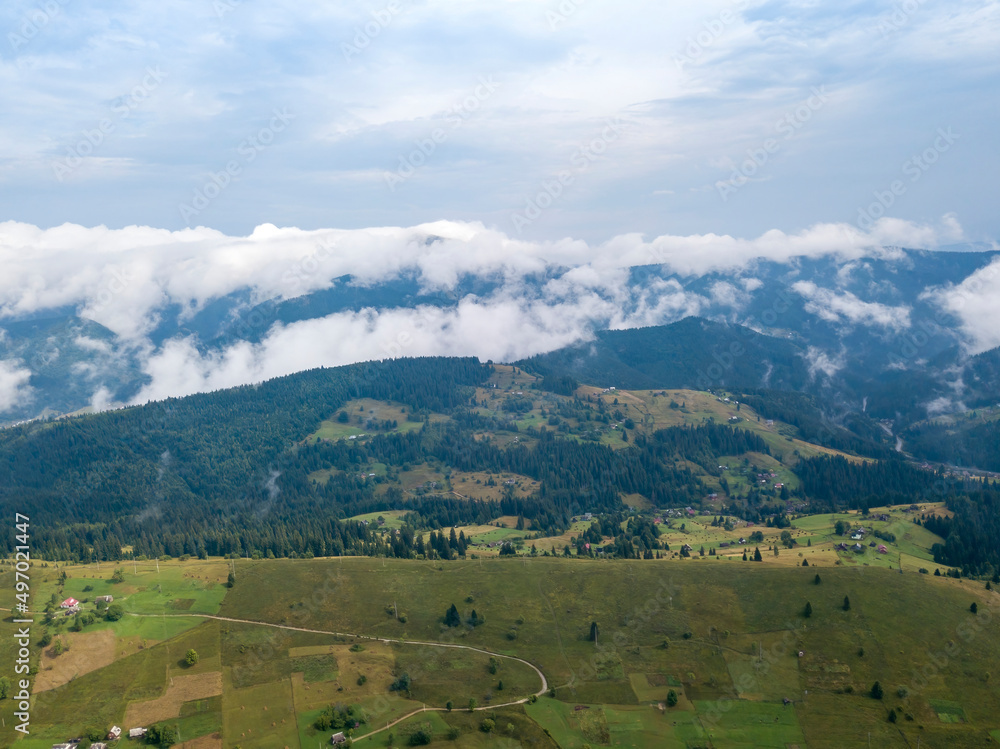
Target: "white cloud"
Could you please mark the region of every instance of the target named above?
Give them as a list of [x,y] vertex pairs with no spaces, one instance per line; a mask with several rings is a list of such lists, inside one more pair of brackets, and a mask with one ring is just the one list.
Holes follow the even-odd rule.
[[[884,221],[868,233],[845,225],[821,224],[792,235],[774,230],[752,240],[720,235],[662,236],[650,239],[632,233],[594,244],[570,238],[545,242],[521,240],[477,222],[441,221],[409,227],[308,231],[263,224],[248,236],[228,236],[205,227],[175,232],[139,226],[116,230],[68,224],[48,230],[16,222],[0,223],[0,317],[14,318],[67,305],[113,330],[137,354],[151,381],[136,400],[155,399],[253,382],[309,368],[404,355],[474,355],[483,359],[512,360],[588,339],[597,328],[619,329],[662,324],[702,313],[713,303],[742,308],[762,281],[740,275],[761,258],[795,266],[799,259],[830,257],[848,262],[870,257],[900,258],[901,250],[883,247],[878,240],[914,235],[935,238],[934,229]],[[255,301],[291,298],[332,286],[333,279],[350,274],[356,284],[369,285],[412,274],[426,290],[453,292],[465,275],[494,280],[497,288],[485,296],[455,297],[451,308],[389,309],[347,312],[267,330],[259,344],[240,342],[207,353],[191,338],[173,339],[156,348],[148,337],[169,304],[183,310],[182,319],[227,294],[249,288]],[[799,282],[793,288],[807,299],[808,308],[825,319],[900,330],[909,324],[909,309],[862,301],[856,296]],[[686,290],[684,281],[715,271],[735,273],[737,280],[714,283],[707,297]],[[649,276],[639,288],[629,286],[630,267],[656,265],[681,279]],[[80,336],[74,342],[104,362],[122,347]],[[95,376],[101,367],[80,365],[80,375]],[[97,394],[95,404],[108,405],[108,394]],[[820,361],[815,371],[828,371],[833,364]],[[527,280],[540,277],[549,279],[540,287]]]
[[804,355],[809,367],[810,378],[815,379],[818,374],[823,374],[831,378],[837,374],[846,364],[846,358],[842,352],[838,355],[832,355],[816,347],[809,346]]
[[967,278],[961,284],[930,290],[924,294],[923,298],[928,299],[958,318],[969,341],[968,347],[971,353],[979,353],[1000,346],[1000,325],[996,324],[1000,317],[1000,257]]
[[29,383],[31,372],[22,366],[20,361],[0,361],[0,413],[30,401],[32,393]]
[[329,287],[333,278],[349,274],[359,283],[373,284],[413,270],[427,289],[452,289],[463,274],[497,276],[510,282],[557,267],[569,270],[551,289],[560,294],[571,288],[621,287],[625,267],[657,263],[683,275],[744,268],[756,257],[786,262],[800,256],[853,258],[899,254],[897,250],[881,249],[881,241],[917,233],[933,240],[933,230],[903,223],[893,227],[881,222],[870,235],[845,225],[819,225],[793,235],[774,230],[752,240],[717,235],[661,236],[648,242],[638,235],[624,235],[596,245],[569,239],[546,242],[524,241],[478,223],[440,221],[408,228],[391,227],[355,230],[304,230],[261,225],[247,237],[230,237],[205,227],[175,232],[136,226],[116,230],[67,224],[47,230],[16,222],[0,223],[0,262],[6,270],[0,280],[0,317],[10,317],[68,305],[126,338],[141,339],[156,322],[157,310],[170,303],[193,312],[210,301],[244,288],[252,288],[258,298],[289,298]]
[[819,287],[815,283],[807,281],[798,281],[791,288],[806,299],[805,309],[825,320],[836,323],[844,322],[882,327],[897,332],[909,327],[911,310],[908,306],[894,307],[878,303],[863,301],[851,292],[837,292]]

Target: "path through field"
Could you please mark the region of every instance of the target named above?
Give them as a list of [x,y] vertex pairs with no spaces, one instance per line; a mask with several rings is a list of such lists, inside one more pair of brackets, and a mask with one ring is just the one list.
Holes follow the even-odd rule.
[[[535,671],[541,680],[541,689],[532,696],[541,696],[548,691],[548,683],[544,674],[538,667],[526,660],[514,656],[506,655],[466,645],[386,638],[307,628],[204,614],[140,614],[128,612],[130,616],[153,618],[164,617],[195,617],[242,624],[262,626],[301,632],[372,640],[381,642],[385,644],[394,643],[405,645],[418,645],[432,647],[462,649],[522,663]],[[433,711],[447,712],[447,708],[428,707],[424,706],[407,714],[388,724],[356,738],[360,739],[380,733],[422,712]],[[531,697],[527,697],[516,701],[473,708],[476,712],[527,703]]]

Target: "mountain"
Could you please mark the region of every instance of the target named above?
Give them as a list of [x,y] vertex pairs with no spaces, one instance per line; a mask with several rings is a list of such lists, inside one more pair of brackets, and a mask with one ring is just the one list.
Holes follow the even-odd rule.
[[[156,291],[147,317],[120,334],[78,316],[83,310],[60,308],[24,319],[9,311],[0,326],[0,357],[29,381],[1,402],[14,404],[0,414],[0,423],[75,411],[93,404],[126,403],[157,377],[155,394],[191,392],[217,380],[211,373],[225,371],[225,383],[262,380],[254,363],[271,356],[266,372],[295,372],[294,359],[274,361],[275,354],[317,335],[349,336],[342,344],[326,342],[328,356],[352,360],[400,355],[449,354],[479,355],[488,345],[539,365],[566,368],[566,357],[578,357],[595,346],[600,358],[587,358],[588,376],[606,380],[612,370],[633,384],[662,382],[806,390],[836,404],[841,412],[864,413],[891,423],[896,432],[926,418],[993,401],[998,395],[996,353],[969,357],[970,331],[940,296],[1000,258],[997,251],[970,252],[961,247],[947,252],[879,248],[868,257],[845,261],[834,255],[751,261],[736,269],[678,273],[666,265],[642,265],[602,275],[572,265],[538,261],[529,269],[464,270],[438,278],[416,260],[377,277],[341,275],[322,281],[293,275],[267,291],[246,286],[197,306]],[[621,340],[623,346],[636,349],[632,358],[602,345],[614,331],[663,327],[672,340]],[[154,366],[149,363],[177,345],[184,348],[183,364]],[[174,376],[176,366],[198,366],[205,376],[188,381]],[[692,316],[722,327],[668,328]],[[390,346],[376,333],[381,319],[391,319]],[[428,235],[419,247],[434,252],[445,240]],[[729,365],[732,345],[748,349]],[[352,320],[349,334],[336,320]],[[406,334],[405,352],[394,340]],[[568,341],[573,343],[561,354],[552,353]],[[477,334],[458,336],[474,327]]]
[[679,388],[706,390],[716,387],[736,389],[760,387],[787,390],[804,390],[812,380],[804,349],[787,340],[765,336],[746,327],[691,317],[670,325],[627,330],[597,332],[594,340],[520,361],[518,365],[547,377],[570,376],[583,381],[630,389]]
[[94,322],[71,315],[55,318],[5,322],[0,330],[0,358],[30,371],[29,395],[13,405],[4,415],[6,419],[15,420],[72,412],[90,405],[96,399],[106,402],[126,401],[134,395],[146,379],[140,368],[136,355],[108,329]]

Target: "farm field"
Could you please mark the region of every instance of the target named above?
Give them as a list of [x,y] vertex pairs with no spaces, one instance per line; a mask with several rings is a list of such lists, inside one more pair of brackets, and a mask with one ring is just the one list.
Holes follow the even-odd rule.
[[[351,558],[300,560],[235,560],[236,584],[231,590],[220,583],[230,567],[223,561],[160,562],[159,574],[149,562],[112,587],[134,610],[118,622],[87,626],[67,652],[43,661],[54,669],[73,668],[75,675],[34,694],[32,739],[1,735],[0,744],[30,749],[84,733],[90,726],[132,721],[179,728],[183,742],[264,749],[328,745],[330,733],[313,725],[329,705],[351,706],[363,720],[353,732],[358,746],[404,745],[419,730],[441,746],[486,747],[506,740],[531,746],[721,747],[864,747],[869,730],[883,747],[926,746],[980,747],[991,731],[1000,731],[1000,701],[989,674],[1000,661],[1000,596],[973,581],[826,561],[820,556],[806,568],[779,563],[798,553],[786,550],[765,564],[664,559],[643,561],[531,558],[432,562]],[[110,576],[113,568],[90,565],[39,568],[50,589],[80,589]],[[187,595],[192,582],[221,588],[213,619],[168,611],[164,602]],[[82,673],[68,657],[90,636],[115,642],[92,671]],[[123,649],[121,634],[143,621],[184,622],[161,641],[134,641]],[[798,530],[818,540],[839,517],[815,518]],[[527,660],[545,674],[549,688],[532,704],[490,707],[526,699],[543,689],[536,671],[511,657]],[[463,624],[446,627],[443,614],[454,603]],[[10,701],[0,701],[0,714],[9,728],[13,716]],[[885,688],[880,701],[867,694],[876,680]],[[190,607],[211,608],[216,599],[206,595]],[[8,605],[10,573],[4,572],[4,605]],[[380,730],[424,706],[432,709]],[[191,649],[200,655],[195,665],[184,662]],[[665,704],[672,690],[678,704]]]

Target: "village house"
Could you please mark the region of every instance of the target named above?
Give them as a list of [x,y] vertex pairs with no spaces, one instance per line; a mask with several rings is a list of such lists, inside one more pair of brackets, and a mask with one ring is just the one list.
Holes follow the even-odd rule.
[[104,595],[102,596],[98,596],[95,598],[95,602],[104,602],[108,604],[112,603],[114,599],[113,595]]
[[113,726],[108,733],[107,738],[112,741],[120,738],[122,733],[122,729],[117,726]]
[[145,736],[147,729],[143,727],[137,727],[129,730],[129,738],[141,738]]
[[347,739],[346,735],[342,732],[338,732],[340,733],[333,734],[331,738],[331,742],[334,746],[346,743]]
[[67,609],[71,609],[79,606],[79,601],[71,597],[66,599],[60,604],[60,608]]
[[97,742],[99,743],[92,743],[90,749],[107,749],[107,744],[102,742]]

